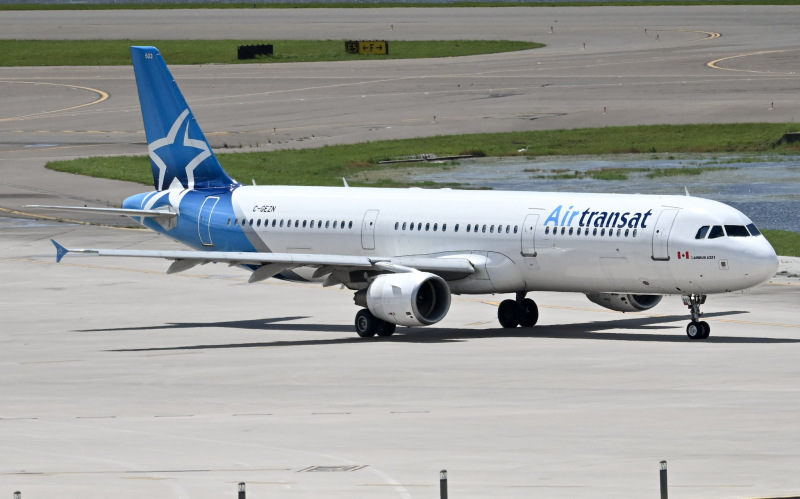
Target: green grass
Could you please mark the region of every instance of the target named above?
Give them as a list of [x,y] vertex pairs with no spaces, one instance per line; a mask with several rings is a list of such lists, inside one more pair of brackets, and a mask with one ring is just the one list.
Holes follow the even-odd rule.
[[647,178],[651,179],[655,178],[699,175],[707,171],[712,171],[728,169],[724,167],[680,167],[661,169],[642,167],[604,167],[601,168],[583,171],[575,170],[574,171],[554,170],[547,172],[538,169],[524,170],[537,173],[533,178],[550,179],[579,179],[590,178],[598,180],[620,181],[629,179],[631,174],[645,173]]
[[652,179],[657,178],[681,176],[696,176],[708,171],[715,171],[728,169],[723,167],[684,167],[680,168],[655,169],[647,174],[647,177]]
[[800,257],[800,233],[780,230],[761,230],[764,235],[772,245],[778,255],[796,257]]
[[[311,185],[341,185],[341,176],[350,178],[359,173],[402,168],[429,167],[428,163],[406,163],[398,165],[378,165],[380,161],[415,155],[428,154],[451,156],[467,153],[498,157],[502,156],[595,155],[634,153],[655,149],[677,153],[743,153],[798,154],[800,145],[776,145],[777,140],[785,133],[796,130],[797,124],[761,124],[646,126],[462,135],[373,142],[349,145],[327,146],[321,148],[228,154],[220,155],[220,160],[227,171],[235,178],[248,184],[253,179],[260,184]],[[48,163],[47,168],[86,175],[152,184],[148,157],[128,158],[92,158]]]
[[[629,0],[612,0],[592,2],[571,1],[567,0],[536,3],[501,1],[496,2],[478,1],[455,1],[448,3],[416,3],[412,4],[400,2],[374,3],[345,2],[339,3],[257,3],[255,8],[284,9],[315,8],[410,8],[477,7],[558,7],[572,6],[576,7],[597,6],[665,6],[724,5],[799,5],[800,0]],[[5,10],[113,10],[126,9],[147,10],[170,9],[254,9],[253,2],[227,3],[180,3],[145,4],[137,3],[96,4],[75,3],[53,4],[0,4],[0,11]]]
[[[130,45],[157,46],[169,65],[220,63],[306,62],[369,59],[401,59],[451,57],[480,54],[506,52],[538,48],[544,46],[539,43],[496,40],[492,41],[472,40],[438,41],[389,41],[389,55],[369,55],[347,54],[344,40],[19,40],[0,40],[0,66],[42,66],[61,65],[68,66],[131,65]],[[241,61],[237,59],[237,47],[241,45],[268,44],[274,46],[274,56]]]

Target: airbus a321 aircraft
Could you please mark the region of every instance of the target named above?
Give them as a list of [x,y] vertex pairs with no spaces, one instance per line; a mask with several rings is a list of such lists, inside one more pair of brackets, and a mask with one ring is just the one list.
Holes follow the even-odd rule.
[[274,277],[294,281],[316,281],[328,286],[341,284],[354,291],[356,332],[363,337],[390,336],[397,326],[427,326],[441,321],[449,311],[452,294],[510,293],[516,297],[501,302],[497,316],[502,327],[532,327],[538,320],[537,304],[525,294],[531,291],[583,292],[595,304],[621,312],[645,311],[657,305],[664,295],[681,295],[692,316],[686,330],[689,339],[707,339],[710,325],[701,320],[700,308],[708,294],[737,291],[761,284],[773,276],[779,263],[773,248],[744,214],[722,203],[694,197],[678,196],[364,188],[241,185],[224,172],[158,50],[153,47],[132,47],[133,61],[156,190],[127,198],[121,209],[77,208],[127,215],[144,226],[191,247],[194,251],[160,251],[105,249],[67,249],[55,242],[58,262],[70,251],[106,256],[148,257],[172,260],[167,273],[180,272],[208,262],[222,262],[250,270],[250,283]]

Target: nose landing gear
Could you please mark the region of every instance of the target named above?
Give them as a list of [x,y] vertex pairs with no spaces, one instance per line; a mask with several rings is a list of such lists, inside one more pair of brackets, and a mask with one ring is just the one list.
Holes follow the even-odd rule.
[[683,303],[690,309],[692,321],[687,325],[686,330],[687,336],[692,340],[697,340],[709,338],[710,333],[710,327],[707,322],[698,320],[702,317],[700,310],[700,305],[704,304],[706,300],[706,295],[693,295],[682,295]]

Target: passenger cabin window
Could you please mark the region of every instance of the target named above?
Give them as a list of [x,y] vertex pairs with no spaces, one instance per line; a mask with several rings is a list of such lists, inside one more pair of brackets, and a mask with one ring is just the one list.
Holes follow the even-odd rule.
[[713,226],[710,230],[708,238],[711,239],[722,237],[725,235],[723,231],[722,226]]

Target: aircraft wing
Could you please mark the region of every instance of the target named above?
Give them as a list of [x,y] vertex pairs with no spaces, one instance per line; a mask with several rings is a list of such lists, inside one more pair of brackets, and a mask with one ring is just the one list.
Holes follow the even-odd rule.
[[452,272],[468,274],[476,273],[473,264],[465,257],[369,257],[365,256],[281,253],[195,251],[187,250],[137,250],[115,249],[69,249],[52,240],[57,250],[57,263],[68,253],[82,253],[103,256],[156,258],[174,260],[166,272],[171,274],[187,270],[197,265],[209,263],[227,263],[231,265],[255,265],[259,267],[251,273],[250,282],[260,281],[278,274],[282,271],[302,266],[318,266],[315,278],[331,273],[334,269],[354,268],[374,269],[395,272],[408,272],[418,270],[433,272]]

